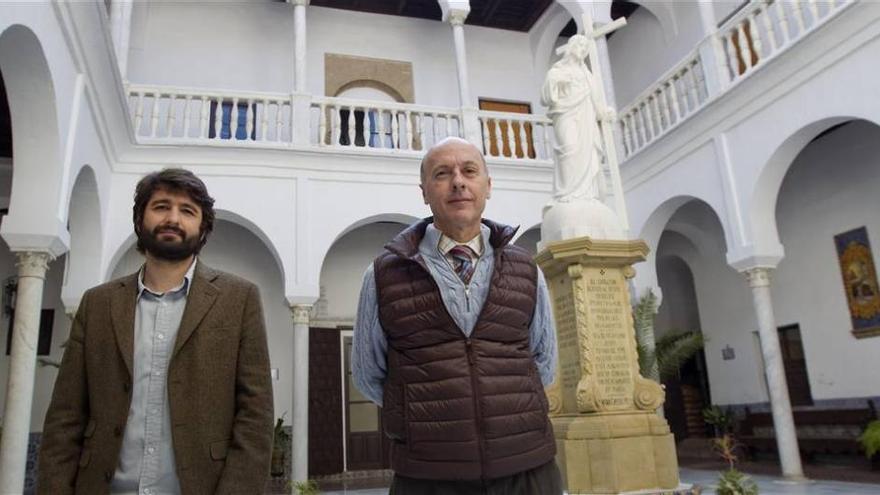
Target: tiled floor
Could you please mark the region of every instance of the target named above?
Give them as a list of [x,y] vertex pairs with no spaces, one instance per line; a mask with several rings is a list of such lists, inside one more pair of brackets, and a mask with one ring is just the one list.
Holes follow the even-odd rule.
[[[758,483],[760,495],[880,495],[880,485],[829,481],[819,481],[800,484],[786,483],[779,478],[755,475],[751,477]],[[714,486],[718,476],[718,472],[683,468],[680,472],[680,477],[683,483],[695,483],[703,486],[703,495],[715,495]],[[387,495],[387,489],[367,489],[363,490],[334,491],[324,492],[324,495]]]

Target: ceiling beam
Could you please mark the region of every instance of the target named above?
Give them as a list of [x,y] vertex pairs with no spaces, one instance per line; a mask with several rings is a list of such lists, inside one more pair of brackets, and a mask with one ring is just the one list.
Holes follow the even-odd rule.
[[496,12],[502,1],[503,0],[491,0],[486,8],[483,12],[481,22],[485,24],[489,22],[489,20]]
[[552,4],[554,0],[538,0],[529,15],[523,17],[523,22],[519,29],[522,31],[528,31]]

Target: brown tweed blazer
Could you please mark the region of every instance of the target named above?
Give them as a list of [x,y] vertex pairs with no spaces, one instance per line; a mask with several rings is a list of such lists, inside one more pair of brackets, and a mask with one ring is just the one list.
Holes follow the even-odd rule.
[[[257,287],[243,279],[211,269],[200,261],[196,268],[167,374],[174,453],[182,494],[262,494],[269,472],[273,432],[273,403],[269,361],[263,315]],[[93,288],[84,294],[71,331],[44,426],[39,459],[37,493],[43,495],[83,494],[88,495],[107,494],[116,468],[131,401],[133,338],[137,290],[137,273]]]

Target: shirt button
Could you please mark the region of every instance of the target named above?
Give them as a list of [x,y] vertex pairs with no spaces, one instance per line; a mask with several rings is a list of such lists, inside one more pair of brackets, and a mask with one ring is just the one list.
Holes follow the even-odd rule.
[[159,340],[163,340],[165,339],[165,335],[163,333],[159,333],[157,336],[158,341]]
[[160,376],[162,375],[162,371],[161,370],[157,370],[153,372],[154,376]]
[[[149,454],[153,454],[155,452],[155,448],[151,446],[147,448],[147,453]],[[148,488],[147,490],[149,490]]]
[[144,495],[152,495],[153,493],[152,489],[148,488],[146,489],[143,490]]
[[158,408],[154,407],[150,409],[150,413],[153,414],[157,414],[158,412]]

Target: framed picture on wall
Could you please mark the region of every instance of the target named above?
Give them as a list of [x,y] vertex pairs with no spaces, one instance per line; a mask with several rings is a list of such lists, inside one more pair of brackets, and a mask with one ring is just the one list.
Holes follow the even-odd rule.
[[878,284],[876,270],[866,228],[861,227],[834,236],[843,283],[853,328],[852,333],[857,338],[880,336],[880,288]]

